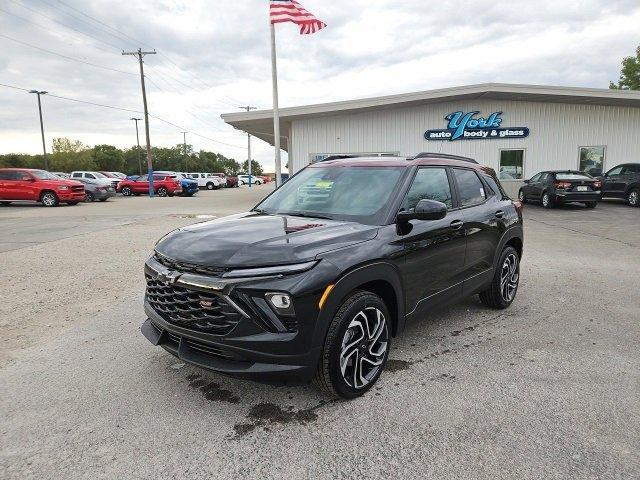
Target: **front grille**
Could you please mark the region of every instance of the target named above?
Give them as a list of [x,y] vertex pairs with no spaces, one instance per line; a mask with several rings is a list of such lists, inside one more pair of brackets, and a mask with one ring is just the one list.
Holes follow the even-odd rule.
[[242,318],[241,314],[232,306],[224,300],[221,296],[187,289],[173,284],[161,281],[149,275],[146,275],[147,288],[146,293],[147,299],[151,307],[164,319],[168,322],[181,327],[204,332],[220,335],[228,334]]
[[203,274],[211,276],[219,277],[228,270],[227,268],[205,266],[192,263],[175,261],[157,253],[156,253],[153,258],[159,263],[172,270],[176,270],[185,273],[192,273]]
[[77,192],[83,192],[84,190],[84,186],[72,186],[71,189],[72,191]]

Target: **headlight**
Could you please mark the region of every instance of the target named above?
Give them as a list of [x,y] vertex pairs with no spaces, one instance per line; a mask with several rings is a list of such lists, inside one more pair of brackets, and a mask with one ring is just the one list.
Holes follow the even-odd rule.
[[67,186],[58,186],[58,190],[67,190],[70,188]]
[[265,276],[294,274],[306,271],[314,267],[317,263],[317,261],[312,261],[308,262],[289,265],[240,269],[235,269],[221,275],[225,278],[243,278]]

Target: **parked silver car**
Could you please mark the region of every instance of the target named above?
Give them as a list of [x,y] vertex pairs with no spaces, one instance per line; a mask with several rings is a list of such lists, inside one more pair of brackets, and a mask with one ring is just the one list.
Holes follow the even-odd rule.
[[81,182],[85,185],[86,202],[91,202],[98,200],[104,203],[109,198],[116,196],[116,191],[114,187],[110,185],[106,185],[100,181],[84,178],[74,178],[74,180]]

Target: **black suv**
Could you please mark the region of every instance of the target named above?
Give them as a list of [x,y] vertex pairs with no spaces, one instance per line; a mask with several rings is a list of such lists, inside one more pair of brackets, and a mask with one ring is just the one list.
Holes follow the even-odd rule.
[[584,172],[578,171],[566,170],[562,171],[547,171],[538,173],[528,180],[524,181],[525,185],[520,188],[518,198],[523,203],[533,201],[540,202],[544,208],[552,208],[557,205],[574,202],[584,203],[587,208],[595,208],[602,197],[601,189],[602,185],[601,181]]
[[616,166],[610,170],[601,177],[602,183],[602,196],[608,198],[618,198],[625,199],[630,206],[636,207],[640,206],[640,163],[630,163]]
[[438,304],[478,293],[485,305],[500,309],[508,307],[516,296],[523,245],[521,204],[508,199],[492,171],[467,158],[435,154],[421,154],[414,158],[336,158],[307,166],[256,206],[252,211],[178,229],[161,239],[144,267],[147,285],[144,307],[148,318],[141,330],[148,339],[183,360],[222,373],[265,381],[305,382],[313,379],[333,394],[349,399],[363,394],[377,381],[386,363],[392,338],[400,334],[409,320],[422,317]]

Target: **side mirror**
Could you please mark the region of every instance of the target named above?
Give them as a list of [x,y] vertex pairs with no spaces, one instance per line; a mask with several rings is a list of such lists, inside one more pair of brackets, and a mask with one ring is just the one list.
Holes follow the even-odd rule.
[[415,208],[408,211],[403,211],[398,213],[397,218],[397,222],[407,222],[414,219],[419,220],[438,220],[444,218],[447,213],[447,206],[443,203],[438,201],[427,199],[423,199],[418,202]]
[[530,184],[530,180],[528,179],[526,179],[522,182],[524,182],[524,184]]

